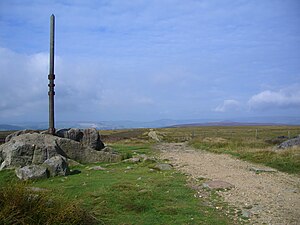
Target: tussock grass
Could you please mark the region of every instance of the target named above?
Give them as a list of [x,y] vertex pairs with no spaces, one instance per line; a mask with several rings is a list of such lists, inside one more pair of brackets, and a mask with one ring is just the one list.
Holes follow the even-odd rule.
[[[281,135],[288,134],[292,137],[297,136],[300,132],[300,127],[255,127],[251,128],[247,127],[235,127],[222,128],[218,127],[214,133],[209,127],[207,131],[202,127],[202,134],[207,133],[204,135],[199,135],[190,139],[189,144],[196,148],[220,154],[230,154],[239,158],[245,160],[266,165],[288,173],[300,174],[300,147],[296,148],[281,150],[274,150],[277,144]],[[197,133],[200,134],[200,127]],[[282,141],[287,140],[286,136]],[[211,136],[207,136],[209,132]]]
[[48,192],[42,191],[37,192],[31,189],[28,184],[19,182],[18,183],[10,183],[0,188],[0,224],[10,225],[11,224],[45,224],[96,224],[96,220],[85,210],[80,207],[79,204],[62,201],[59,199],[50,198]]

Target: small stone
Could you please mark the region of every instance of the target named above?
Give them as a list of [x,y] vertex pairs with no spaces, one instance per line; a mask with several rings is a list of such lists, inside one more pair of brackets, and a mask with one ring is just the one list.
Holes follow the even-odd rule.
[[132,158],[131,158],[123,160],[123,162],[136,163],[140,162],[140,158],[134,157]]
[[269,172],[277,172],[277,170],[269,168],[262,168],[252,167],[248,170],[253,171],[256,173]]
[[250,218],[251,214],[251,212],[244,210],[242,210],[242,217],[244,218],[248,218],[246,219]]
[[219,180],[214,180],[216,181],[211,181],[204,183],[203,182],[203,187],[206,188],[210,189],[211,190],[228,190],[234,188],[234,185],[231,184],[227,182]]
[[162,163],[158,163],[160,164],[156,164],[154,167],[154,169],[161,171],[165,171],[172,170],[172,166],[170,164]]
[[250,209],[254,207],[251,205],[246,205],[242,208],[246,209]]
[[102,170],[100,171],[106,170],[106,169],[100,166],[93,166],[95,167],[91,167],[87,170],[99,170],[97,171]]

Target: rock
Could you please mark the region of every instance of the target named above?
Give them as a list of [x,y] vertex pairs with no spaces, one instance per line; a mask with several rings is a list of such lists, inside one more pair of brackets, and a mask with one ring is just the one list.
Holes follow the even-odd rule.
[[61,138],[53,135],[45,134],[34,133],[32,134],[25,134],[14,137],[8,142],[4,144],[0,145],[0,164],[0,171],[4,168],[10,168],[21,167],[32,164],[42,164],[46,160],[58,155],[83,163],[106,162],[117,162],[121,161],[121,156],[115,153],[109,148],[106,152],[102,151],[97,151],[81,144],[81,143],[65,138]]
[[59,137],[66,138],[79,142],[81,141],[83,137],[83,133],[80,129],[76,128],[72,128],[68,129],[61,129],[56,132],[56,135]]
[[140,160],[146,163],[157,163],[158,160],[154,157],[150,157],[144,154],[139,155],[137,156],[141,159]]
[[242,210],[241,214],[242,218],[249,219],[251,216],[251,212],[246,210]]
[[23,145],[19,145],[15,143],[8,142],[0,146],[0,150],[2,157],[2,161],[0,166],[0,170],[4,169],[4,168],[13,166],[14,167],[22,167],[26,165],[32,164],[33,155],[34,155],[35,146],[31,144],[24,143]]
[[100,166],[95,166],[91,167],[87,170],[93,170],[102,171],[106,170],[106,169]]
[[41,165],[30,165],[20,168],[16,169],[15,172],[18,178],[22,180],[36,179],[40,179],[47,178],[49,177],[49,173],[46,167],[45,167]]
[[61,156],[55,156],[51,158],[46,160],[43,164],[48,170],[49,171],[49,175],[53,177],[56,176],[64,176],[68,175],[70,171],[67,163],[65,159]]
[[58,137],[70,139],[75,141],[80,142],[84,145],[89,147],[95,150],[100,150],[104,148],[105,147],[103,143],[100,138],[99,132],[94,128],[90,128],[83,130],[83,131],[77,128],[72,128],[68,129],[61,129],[56,132],[56,134]]
[[248,170],[253,171],[256,173],[267,172],[277,172],[277,170],[270,168],[260,168],[252,167]]
[[123,162],[136,163],[140,162],[140,158],[136,157],[132,157],[134,158],[131,158],[123,160]]
[[13,137],[10,141],[0,146],[0,151],[2,154],[3,161],[0,167],[0,171],[1,170],[6,167],[21,167],[32,164],[41,164],[47,159],[59,154],[60,150],[56,143],[56,137],[49,135],[42,134],[36,133],[28,133],[17,136]]
[[290,148],[296,146],[300,146],[300,136],[299,135],[298,137],[288,140],[284,142],[277,146],[278,151],[279,149],[283,149]]
[[105,147],[103,143],[100,139],[100,136],[98,132],[95,128],[90,128],[83,130],[82,144],[83,144],[91,148],[96,150],[100,150],[104,148]]
[[149,137],[154,140],[158,142],[160,142],[160,140],[156,132],[152,130],[150,130],[150,132],[148,134]]
[[80,163],[76,161],[71,159],[67,159],[67,162],[69,167],[76,166],[82,166],[82,164],[80,164]]
[[24,129],[26,130],[23,130],[17,131],[9,135],[5,138],[5,143],[10,141],[12,138],[23,134],[32,133],[39,133],[38,131],[30,130]]
[[288,138],[287,136],[278,136],[278,137],[270,139],[267,139],[264,141],[270,144],[276,145],[280,144],[285,141],[289,139]]
[[158,163],[160,164],[156,164],[153,168],[160,171],[165,171],[172,170],[172,166],[170,164],[162,163]]
[[234,185],[231,184],[227,182],[219,180],[213,180],[215,181],[210,181],[203,183],[203,187],[206,188],[210,189],[211,190],[228,190],[234,188]]
[[118,162],[122,160],[122,156],[118,154],[115,153],[109,149],[106,150],[108,151],[97,151],[88,147],[85,146],[78,142],[69,139],[63,138],[59,138],[56,142],[59,147],[62,151],[62,155],[66,157],[76,161],[80,163],[85,163],[106,162]]

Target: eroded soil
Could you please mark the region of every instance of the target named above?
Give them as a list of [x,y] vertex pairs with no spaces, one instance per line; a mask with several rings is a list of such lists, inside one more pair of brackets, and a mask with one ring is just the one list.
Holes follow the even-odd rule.
[[267,172],[257,173],[249,169],[253,167],[258,168],[268,168],[264,166],[251,163],[236,159],[228,155],[222,154],[216,154],[204,151],[194,149],[188,146],[184,143],[164,143],[157,146],[161,153],[161,159],[169,159],[171,164],[177,169],[186,174],[190,179],[199,180],[219,180],[227,182],[235,186],[232,190],[217,192],[228,204],[240,210],[240,214],[244,214],[247,218],[250,224],[300,224],[300,177],[295,175],[291,175],[277,171],[275,172]]

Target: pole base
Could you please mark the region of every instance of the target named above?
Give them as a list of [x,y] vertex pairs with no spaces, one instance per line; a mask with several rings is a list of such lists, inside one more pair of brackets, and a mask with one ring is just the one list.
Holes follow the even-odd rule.
[[48,128],[48,133],[54,135],[56,130],[54,129],[56,128]]

